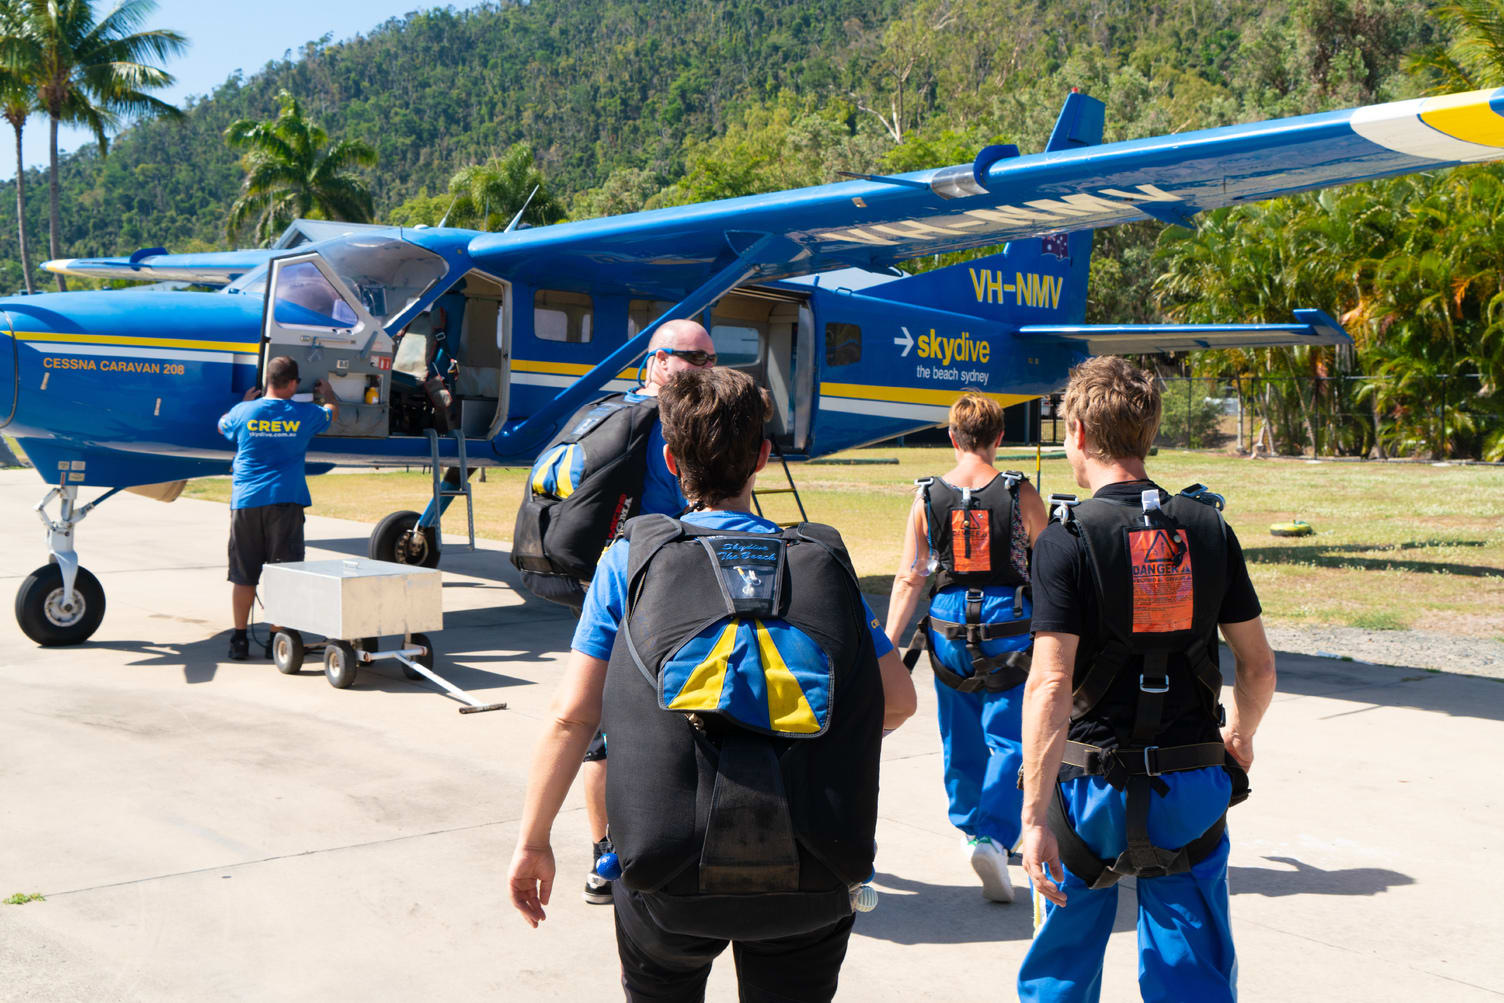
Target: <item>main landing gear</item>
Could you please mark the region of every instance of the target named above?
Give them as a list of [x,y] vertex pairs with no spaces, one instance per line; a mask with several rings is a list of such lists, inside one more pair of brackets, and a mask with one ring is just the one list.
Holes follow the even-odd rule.
[[469,480],[472,470],[468,464],[465,440],[461,430],[451,433],[456,442],[457,466],[442,466],[438,434],[432,429],[427,429],[431,449],[432,497],[426,512],[400,511],[389,514],[378,523],[369,538],[368,555],[370,559],[431,568],[436,567],[440,559],[441,515],[455,498],[463,497],[466,504],[470,550],[475,550],[473,502]]
[[[79,565],[73,538],[74,527],[95,507],[119,489],[114,489],[87,505],[77,506],[78,485],[63,485],[49,491],[35,509],[49,533],[50,563],[35,570],[22,583],[15,599],[15,615],[21,630],[40,646],[76,645],[86,640],[98,629],[105,611],[105,593],[95,576]],[[55,498],[60,500],[59,519],[52,520],[45,509]]]

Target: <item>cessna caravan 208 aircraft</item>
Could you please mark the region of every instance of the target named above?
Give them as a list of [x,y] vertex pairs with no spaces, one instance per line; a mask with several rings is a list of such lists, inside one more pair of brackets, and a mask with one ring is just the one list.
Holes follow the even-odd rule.
[[[1086,325],[1083,321],[1093,229],[1148,218],[1189,227],[1200,211],[1294,192],[1504,156],[1504,90],[1468,93],[1102,145],[1103,105],[1071,93],[1044,152],[1023,156],[1012,146],[987,146],[971,164],[502,233],[298,221],[273,249],[177,255],[147,248],[126,258],[53,261],[45,267],[63,274],[222,286],[218,292],[135,290],[46,294],[0,300],[0,428],[16,437],[50,488],[40,505],[52,559],[23,581],[15,606],[22,629],[40,644],[81,643],[97,629],[105,607],[102,586],[77,562],[74,528],[93,509],[121,489],[173,483],[228,472],[233,452],[214,422],[256,385],[269,358],[285,354],[298,361],[304,388],[326,376],[342,401],[340,421],[313,442],[310,473],[341,464],[527,465],[572,412],[603,390],[630,388],[655,326],[670,318],[699,317],[713,333],[721,363],[750,372],[774,397],[771,436],[790,459],[821,455],[941,423],[957,391],[975,388],[1010,406],[1057,390],[1072,365],[1090,355],[1232,346],[1347,343],[1340,326],[1318,310],[1302,310],[1287,324],[1166,326]],[[460,435],[431,436],[417,383],[437,324],[457,362]],[[438,558],[436,524],[449,495],[439,491],[422,514],[393,514],[377,529],[376,554],[432,565]],[[891,268],[907,258],[1005,243],[1004,251],[985,258],[907,278]],[[106,489],[80,505],[83,487]]]

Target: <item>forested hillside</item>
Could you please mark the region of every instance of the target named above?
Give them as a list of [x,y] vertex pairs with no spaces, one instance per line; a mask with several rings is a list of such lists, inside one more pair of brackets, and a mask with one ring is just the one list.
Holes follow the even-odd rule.
[[[392,20],[340,45],[315,40],[248,76],[236,73],[177,122],[146,122],[117,137],[107,158],[88,148],[62,164],[63,254],[100,256],[161,244],[175,251],[226,247],[225,222],[245,172],[222,136],[232,121],[270,119],[285,89],[334,140],[361,140],[375,148],[377,164],[365,173],[379,221],[435,224],[453,201],[449,180],[463,170],[530,146],[555,206],[578,218],[833,181],[838,171],[901,171],[968,161],[985,142],[1017,142],[1025,152],[1041,148],[1066,91],[1076,86],[1106,102],[1108,141],[1417,96],[1432,88],[1504,86],[1504,0],[1186,0],[530,0],[461,11],[434,10]],[[1504,169],[1486,165],[1207,214],[1199,234],[1147,222],[1098,232],[1088,320],[1285,321],[1292,306],[1321,306],[1343,317],[1358,344],[1357,353],[1295,349],[1193,354],[1173,366],[1250,388],[1279,448],[1504,457],[1504,268],[1497,221],[1504,217]],[[0,184],[0,289],[20,286],[12,181]],[[43,165],[34,165],[27,188],[31,233],[45,234]]]
[[[1033,147],[1042,142],[1065,88],[1076,84],[1107,100],[1109,139],[1360,101],[1384,92],[1402,54],[1427,38],[1421,4],[1380,0],[1298,2],[1093,0],[1069,4],[1030,0],[654,0],[536,0],[466,11],[433,10],[390,21],[343,45],[314,40],[250,76],[236,75],[189,109],[185,123],[149,122],[120,135],[107,158],[88,148],[65,160],[62,171],[65,254],[113,254],[159,243],[175,250],[224,246],[224,218],[243,174],[221,133],[235,119],[269,117],[279,88],[293,92],[332,136],[365,139],[380,155],[371,180],[379,219],[419,191],[442,192],[453,172],[526,140],[559,196],[612,183],[607,195],[576,204],[579,210],[636,208],[667,185],[680,184],[658,202],[736,194],[745,190],[826,180],[837,168],[916,167],[967,157],[981,140],[1007,136]],[[0,285],[17,286],[13,190],[5,182],[0,207]],[[44,232],[44,165],[37,164],[27,193],[33,233]]]

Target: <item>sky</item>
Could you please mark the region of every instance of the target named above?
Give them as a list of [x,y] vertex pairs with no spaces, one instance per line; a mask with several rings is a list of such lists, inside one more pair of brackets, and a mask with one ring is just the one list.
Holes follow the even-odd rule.
[[[250,77],[270,60],[281,59],[287,51],[331,32],[335,42],[368,32],[391,17],[441,5],[464,9],[478,5],[478,0],[456,0],[443,4],[425,0],[158,0],[158,9],[146,27],[175,29],[190,42],[185,53],[164,65],[177,79],[173,86],[154,93],[164,100],[180,106],[189,95],[205,96],[239,68]],[[45,167],[48,155],[48,122],[45,116],[35,116],[27,122],[23,136],[23,153],[27,167]],[[0,176],[15,176],[14,139],[8,128],[0,142]],[[59,129],[60,154],[93,141],[85,130]],[[95,0],[101,18],[114,4],[115,0]]]

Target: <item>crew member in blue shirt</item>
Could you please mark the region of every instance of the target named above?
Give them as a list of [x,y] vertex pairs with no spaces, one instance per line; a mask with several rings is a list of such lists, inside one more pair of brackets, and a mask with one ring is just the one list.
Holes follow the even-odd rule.
[[304,509],[311,501],[304,474],[305,457],[311,440],[338,418],[339,404],[326,380],[315,382],[315,394],[326,403],[299,402],[292,399],[299,382],[298,364],[287,356],[271,358],[266,368],[267,388],[264,397],[253,387],[243,402],[218,419],[218,430],[237,447],[232,469],[231,527],[228,550],[234,626],[228,657],[244,661],[249,655],[247,624],[263,564],[304,560]]
[[[658,395],[660,389],[675,375],[689,369],[711,368],[716,365],[717,357],[711,337],[703,326],[693,320],[677,319],[663,323],[651,338],[649,352],[643,363],[642,388],[626,395],[627,402],[635,403]],[[661,420],[653,424],[647,448],[647,462],[642,491],[641,514],[662,514],[677,517],[689,507],[676,474],[667,467],[664,452],[665,442]],[[597,734],[586,751],[582,776],[594,858],[598,859],[607,846],[606,776],[607,742],[604,732]],[[612,900],[612,883],[592,870],[587,873],[584,900],[592,904],[610,904]]]

